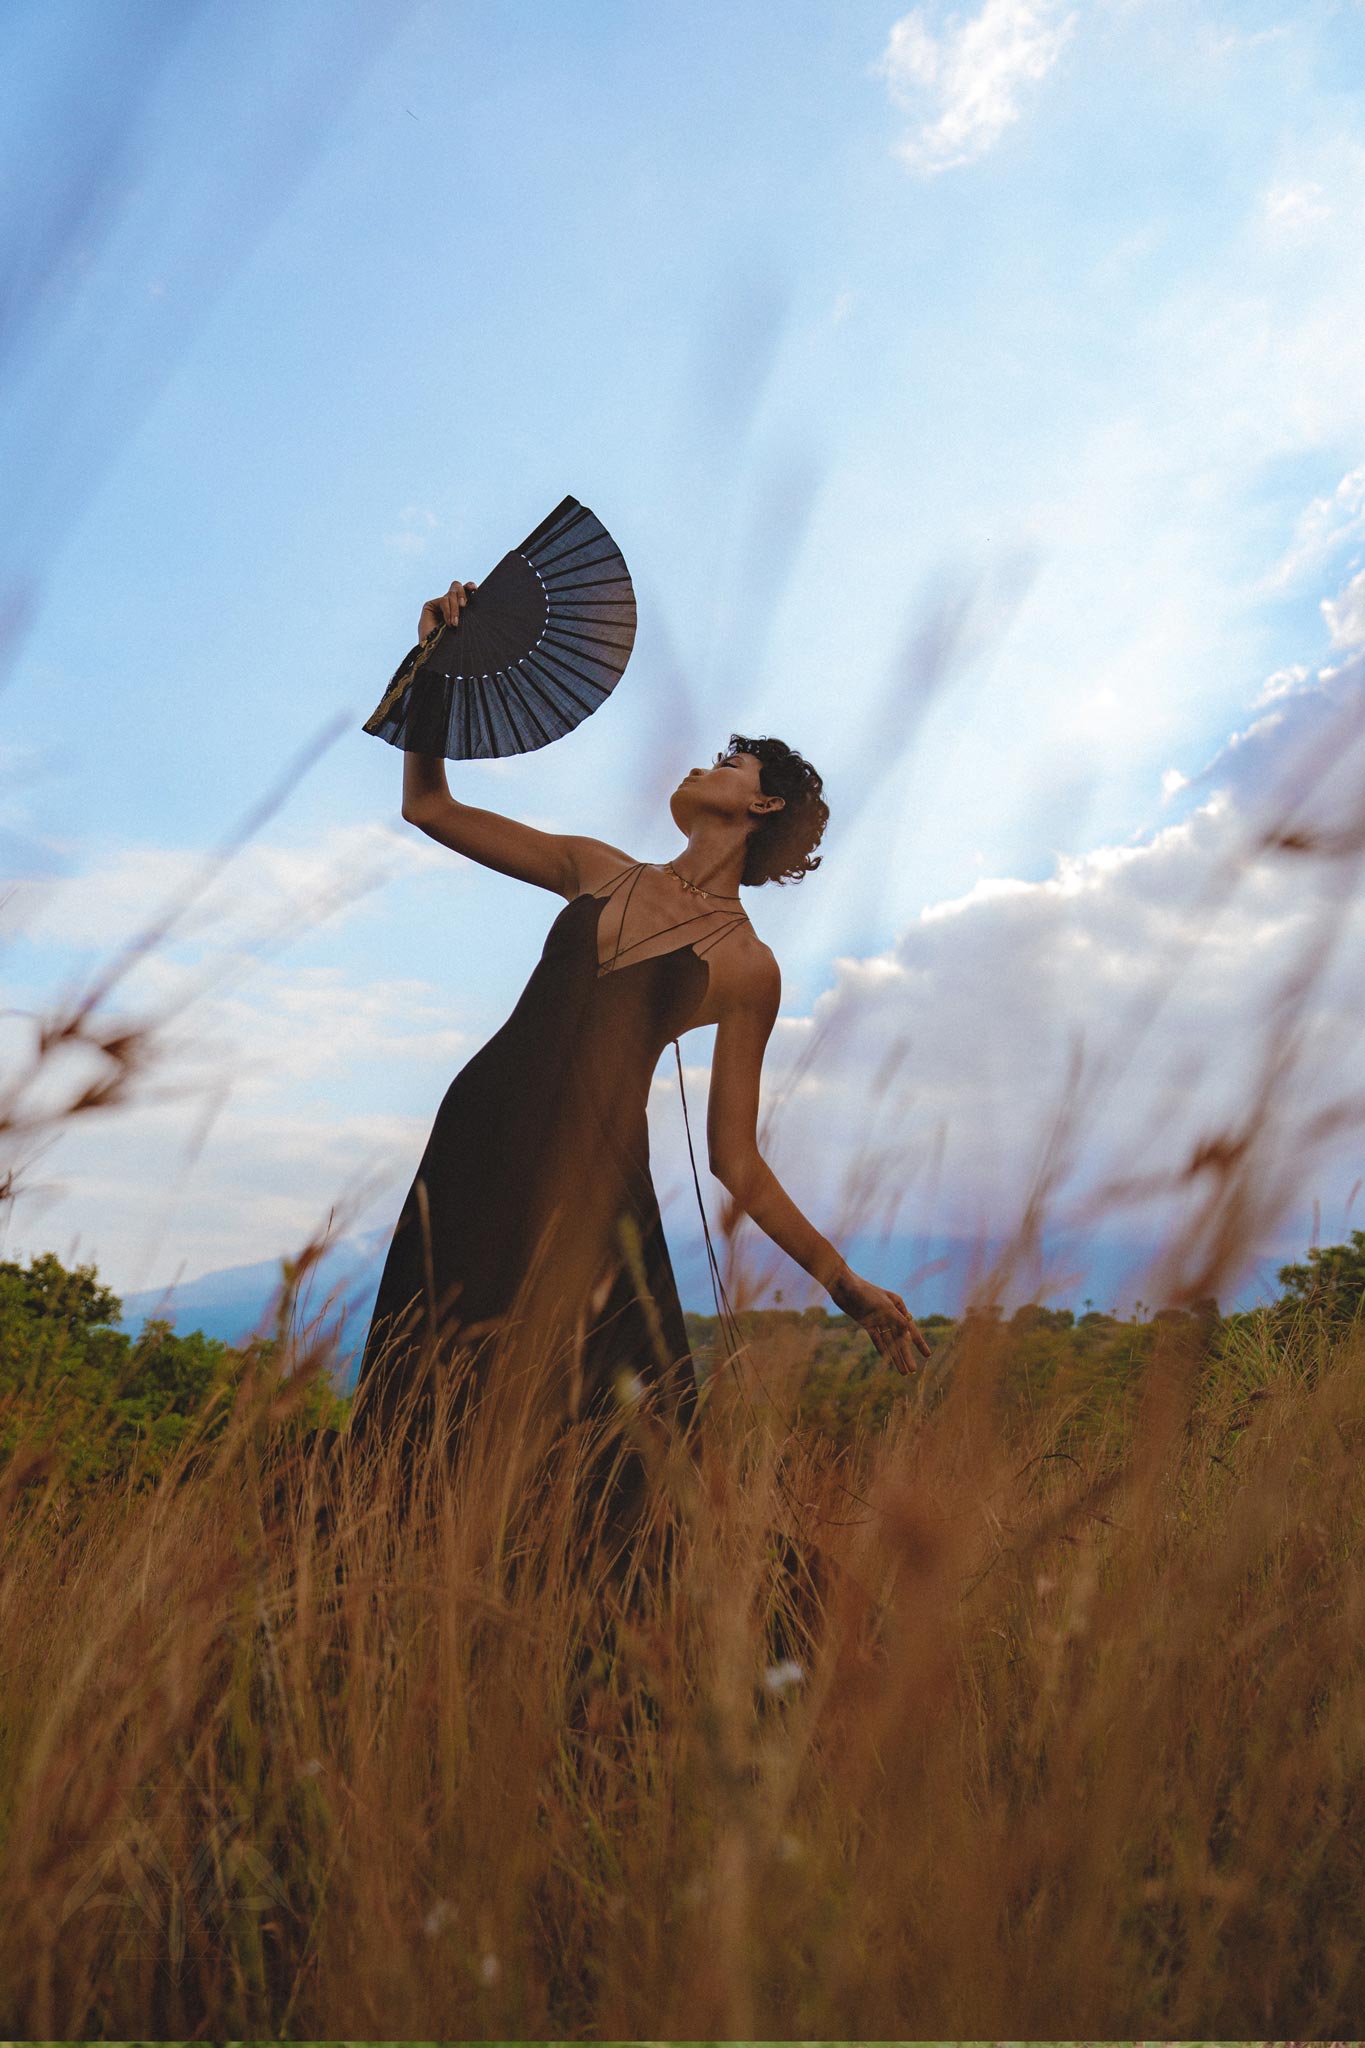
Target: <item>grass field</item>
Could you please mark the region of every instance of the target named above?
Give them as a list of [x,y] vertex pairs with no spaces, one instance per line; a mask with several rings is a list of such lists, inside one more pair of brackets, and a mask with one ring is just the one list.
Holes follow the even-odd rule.
[[277,1515],[272,1450],[302,1383],[248,1375],[213,1441],[187,1442],[155,1486],[62,1490],[59,1459],[19,1444],[3,1481],[0,1565],[0,2001],[14,2037],[317,2037],[360,2022],[390,2038],[749,2039],[1091,2036],[1353,2037],[1365,2002],[1364,1346],[1304,1315],[1295,1326],[1160,1317],[1127,1370],[1037,1372],[1049,1332],[972,1316],[943,1332],[922,1381],[896,1384],[884,1415],[832,1431],[800,1408],[817,1325],[752,1319],[744,1353],[714,1380],[695,1463],[637,1408],[621,1412],[653,1463],[652,1517],[629,1576],[572,1547],[569,1492],[587,1444],[571,1433],[531,1472],[493,1438],[473,1437],[458,1490],[434,1460],[425,1502],[399,1514],[393,1468],[300,1468],[294,1508]]

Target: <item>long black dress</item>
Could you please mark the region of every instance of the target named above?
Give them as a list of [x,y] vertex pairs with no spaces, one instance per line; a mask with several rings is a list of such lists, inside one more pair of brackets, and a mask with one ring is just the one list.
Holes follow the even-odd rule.
[[[455,1077],[444,1098],[389,1246],[358,1379],[353,1428],[389,1436],[401,1428],[405,1461],[432,1432],[434,1380],[444,1373],[456,1423],[497,1379],[521,1378],[523,1414],[555,1419],[612,1409],[621,1373],[634,1374],[659,1395],[658,1411],[686,1429],[696,1416],[698,1385],[650,1171],[646,1104],[659,1055],[697,1015],[711,975],[704,955],[747,919],[742,911],[691,908],[680,890],[679,920],[624,943],[631,896],[644,864],[632,862],[601,895],[586,892],[567,902],[550,927],[540,959],[508,1020]],[[605,909],[629,880],[631,886],[610,922],[614,943],[599,940]],[[451,1378],[448,1365],[458,1344],[467,1363]]]

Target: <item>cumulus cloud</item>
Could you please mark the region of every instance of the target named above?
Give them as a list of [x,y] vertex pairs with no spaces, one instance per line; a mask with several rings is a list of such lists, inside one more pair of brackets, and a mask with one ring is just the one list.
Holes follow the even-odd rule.
[[1365,535],[1365,463],[1347,471],[1333,491],[1315,497],[1300,517],[1292,543],[1267,580],[1267,590],[1280,590],[1299,581],[1304,575],[1320,573],[1325,563],[1350,543]]
[[120,1294],[297,1253],[334,1216],[341,1232],[379,1215],[390,1221],[425,1141],[430,1119],[379,1112],[338,1113],[229,1101],[214,1116],[187,1119],[183,1104],[147,1102],[117,1119],[90,1125],[39,1163],[11,1220],[4,1254],[11,1259],[49,1248],[68,1260],[92,1260]]
[[1255,700],[1254,709],[1296,692],[1307,682],[1310,673],[1306,664],[1296,663],[1276,671],[1266,678]]
[[[51,952],[99,981],[116,967],[109,1008],[150,1033],[127,1105],[98,1117],[81,1116],[21,1163],[20,1198],[11,1227],[18,1241],[80,1247],[121,1287],[161,1278],[146,1265],[160,1244],[192,1270],[275,1256],[303,1242],[347,1178],[401,1174],[420,1153],[419,1119],[371,1114],[366,1097],[388,1103],[426,1085],[433,1109],[450,1074],[474,1048],[452,1017],[450,994],[425,980],[348,974],[341,966],[304,966],[287,957],[292,943],[398,875],[463,865],[422,837],[368,822],[327,828],[309,838],[251,841],[226,861],[181,847],[124,846],[55,881],[16,883],[1,905],[4,937],[27,940],[29,964]],[[10,1007],[0,1025],[0,1059],[9,1078],[8,1107],[27,1118],[50,1110],[109,1074],[105,1056],[76,1044],[47,1055],[33,1080],[33,1056],[43,1021],[77,998],[23,990],[12,972]],[[141,951],[137,942],[170,919],[167,936]]]
[[85,860],[79,871],[56,881],[19,881],[8,892],[3,904],[3,929],[48,945],[107,949],[126,943],[175,906],[174,938],[181,941],[211,937],[219,948],[249,947],[257,938],[295,923],[330,916],[392,878],[451,863],[451,856],[415,833],[400,833],[380,823],[362,822],[328,828],[309,840],[251,842],[226,862],[185,847],[130,845]]
[[[1239,1284],[1257,1251],[1317,1194],[1335,1208],[1359,1174],[1365,1097],[1353,1092],[1365,1006],[1365,909],[1356,884],[1365,842],[1365,657],[1297,693],[1234,735],[1187,787],[1189,814],[1139,841],[1058,859],[1049,879],[982,878],[965,894],[927,907],[884,954],[836,961],[834,982],[806,1018],[782,1018],[770,1052],[764,1111],[775,1116],[769,1157],[792,1195],[832,1235],[869,1221],[925,1235],[1010,1230],[1024,1218],[1049,1155],[1056,1174],[1051,1217],[1064,1228],[1133,1227],[1156,1240],[1183,1240],[1189,1271],[1209,1262],[1225,1290]],[[1249,1149],[1239,1222],[1241,1271],[1214,1242],[1213,1187],[1228,1147]],[[1079,1074],[1075,1127],[1067,1132],[1063,1108]],[[761,1267],[768,1248],[753,1235],[749,1244]]]
[[1053,0],[987,0],[979,12],[968,17],[952,16],[939,34],[929,27],[925,9],[917,7],[894,23],[878,68],[897,104],[916,115],[916,124],[896,147],[908,167],[928,177],[973,162],[988,152],[1019,117],[1021,92],[1045,77],[1057,61],[1076,21],[1075,13],[1060,16]]
[[1322,611],[1334,648],[1353,649],[1365,644],[1365,569],[1353,577],[1335,599],[1323,601]]
[[[199,996],[181,1022],[158,1034],[157,1049],[132,1102],[115,1115],[75,1120],[23,1173],[11,1234],[23,1244],[52,1246],[95,1258],[114,1285],[127,1290],[161,1281],[178,1267],[190,1274],[278,1256],[302,1246],[334,1203],[363,1215],[370,1200],[386,1201],[416,1166],[431,1118],[366,1106],[427,1097],[432,1114],[451,1075],[476,1048],[470,1033],[452,1024],[449,996],[428,981],[353,977],[338,968],[243,962],[242,985]],[[183,993],[183,974],[155,955],[139,973],[138,998],[153,1018]],[[23,1072],[36,1023],[10,1017],[3,1032],[6,1063],[12,1073]]]

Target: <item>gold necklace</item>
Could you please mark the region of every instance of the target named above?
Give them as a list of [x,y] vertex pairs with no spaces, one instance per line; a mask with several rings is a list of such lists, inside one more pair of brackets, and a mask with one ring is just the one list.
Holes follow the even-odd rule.
[[668,861],[664,865],[679,881],[685,889],[692,893],[705,897],[709,900],[740,902],[739,896],[722,895],[717,892],[711,892],[692,882],[677,871],[672,862]]

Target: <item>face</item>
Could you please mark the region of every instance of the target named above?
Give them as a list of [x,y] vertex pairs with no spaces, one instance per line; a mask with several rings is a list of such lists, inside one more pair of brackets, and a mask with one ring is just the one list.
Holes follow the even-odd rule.
[[745,819],[752,800],[764,794],[761,787],[761,764],[756,755],[740,751],[727,754],[718,753],[709,768],[692,767],[678,784],[670,801],[671,814],[681,830],[688,832],[692,819],[703,810],[738,820]]

